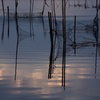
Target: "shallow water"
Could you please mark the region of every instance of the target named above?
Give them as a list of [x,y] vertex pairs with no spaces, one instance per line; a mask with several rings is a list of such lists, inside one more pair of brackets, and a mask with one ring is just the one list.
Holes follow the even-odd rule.
[[[54,99],[61,100],[100,100],[100,66],[100,52],[99,47],[93,46],[85,46],[77,48],[76,49],[76,54],[74,54],[74,50],[73,48],[68,46],[66,59],[65,80],[65,87],[62,86],[62,59],[61,57],[57,58],[57,61],[55,61],[55,66],[53,70],[52,77],[53,78],[49,79],[48,78],[49,61],[50,53],[50,45],[49,28],[48,21],[47,17],[43,19],[45,20],[44,21],[40,19],[34,19],[32,28],[30,28],[30,26],[29,19],[19,19],[20,40],[17,46],[17,37],[15,21],[14,18],[10,19],[10,26],[9,39],[7,35],[8,33],[7,28],[8,28],[7,24],[7,20],[5,21],[4,32],[4,37],[0,42],[0,100],[45,100],[43,99],[50,100],[56,100]],[[3,32],[2,25],[2,16],[0,19],[0,34],[2,37],[2,30]],[[91,34],[89,35],[90,39],[95,40]],[[79,37],[77,42],[81,42]],[[31,32],[31,37],[30,35]],[[16,72],[15,70],[16,67]]]

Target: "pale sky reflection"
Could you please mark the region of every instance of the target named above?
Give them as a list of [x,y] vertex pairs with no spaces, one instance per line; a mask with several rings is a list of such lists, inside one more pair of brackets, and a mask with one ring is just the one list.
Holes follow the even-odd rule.
[[5,69],[3,68],[1,69],[0,70],[0,80],[3,80],[3,77]]
[[0,80],[4,80],[4,76],[9,75],[9,67],[7,70],[7,67],[11,66],[8,64],[0,64]]
[[[29,88],[29,90],[26,91],[28,92],[37,94],[41,93],[39,94],[49,94],[51,93],[53,88],[58,87],[59,87],[63,84],[61,83],[62,77],[62,73],[61,64],[56,64],[56,68],[55,66],[54,71],[51,79],[48,79],[47,74],[48,76],[48,64],[38,64],[37,66],[33,64],[28,65],[28,66],[25,64],[18,64],[17,75],[17,80],[16,78],[15,85],[13,82],[11,86],[16,87],[14,88],[18,88],[18,90],[16,90],[12,93],[18,94],[22,92],[23,91],[19,89],[21,88],[25,88],[25,87]],[[76,79],[85,79],[87,78],[87,74],[93,74],[95,73],[91,73],[91,72],[90,68],[83,68],[85,67],[79,68],[78,68],[74,66],[78,66],[80,65],[70,64],[66,64],[67,68],[66,66],[66,86],[69,87],[67,86],[72,86],[71,82],[70,81],[70,80],[78,78]],[[8,74],[12,72],[12,70],[14,71],[14,69],[12,69],[13,64],[12,65],[6,64],[1,64],[0,67],[0,78],[1,76],[0,80],[4,80],[3,79],[5,75],[5,74],[10,76],[14,77],[14,72],[12,74]],[[54,90],[53,89],[53,93],[61,91],[58,89],[60,91]],[[32,89],[30,92],[30,88],[32,88]],[[83,64],[84,66],[87,64]],[[73,67],[73,68],[71,67],[72,65]],[[36,66],[35,68],[33,67]],[[33,90],[36,89],[35,91]],[[40,89],[37,89],[38,88]],[[47,97],[48,99],[48,96]]]

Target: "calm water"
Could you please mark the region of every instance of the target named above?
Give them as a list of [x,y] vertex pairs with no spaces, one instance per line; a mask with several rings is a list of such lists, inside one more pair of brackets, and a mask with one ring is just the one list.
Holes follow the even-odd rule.
[[[8,35],[8,26],[7,19],[5,20],[4,29],[3,31],[3,24],[2,17],[0,17],[0,70],[0,100],[56,100],[54,99],[61,100],[100,100],[100,47],[92,46],[94,45],[89,46],[85,46],[79,47],[76,48],[76,54],[74,54],[74,49],[68,45],[67,50],[65,76],[65,89],[62,85],[62,59],[60,55],[55,62],[55,68],[53,69],[52,78],[48,79],[49,60],[50,54],[50,42],[49,29],[48,20],[45,16],[44,20],[38,19],[34,19],[32,25],[30,23],[28,18],[26,19],[19,19],[19,25],[20,37],[19,42],[17,39],[17,35],[15,21],[12,17],[10,20],[10,25],[9,38]],[[95,40],[91,31],[90,30],[87,34],[82,31],[81,33],[79,29],[79,31],[77,35],[77,42],[90,41],[94,42]],[[70,24],[70,22],[73,23],[73,17],[69,22],[68,27],[72,28],[74,24]],[[73,41],[73,37],[71,34],[70,39],[71,37]],[[59,20],[59,25],[61,22],[61,20]],[[16,71],[15,73],[15,69],[16,67]],[[85,22],[87,22],[86,19]]]

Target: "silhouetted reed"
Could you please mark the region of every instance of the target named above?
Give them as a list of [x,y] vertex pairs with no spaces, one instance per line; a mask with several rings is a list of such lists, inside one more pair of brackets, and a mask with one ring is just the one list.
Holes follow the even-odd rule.
[[46,37],[46,30],[44,21],[44,17],[43,16],[42,20],[43,32],[44,30],[43,34],[44,32],[44,37]]
[[54,36],[53,38],[52,25],[52,19],[51,14],[52,13],[48,12],[49,25],[50,31],[50,39],[51,43],[50,56],[49,60],[50,59],[49,61],[49,65],[48,78],[51,78],[52,71],[53,63],[53,55],[54,57],[53,52],[54,48],[53,47],[53,40]]
[[49,70],[49,77],[47,78],[51,78],[52,71],[54,67],[54,62],[56,59],[54,58],[55,50],[56,45],[55,47],[56,42],[57,32],[57,24],[56,17],[55,4],[55,0],[51,0],[51,4],[52,12],[50,13],[49,11],[48,14],[49,24],[50,30],[50,34],[51,46],[50,57]]
[[33,13],[34,1],[35,0],[30,0],[30,10],[29,14],[30,18],[29,16],[30,29],[30,36],[31,38],[33,33],[34,35],[34,33],[33,20],[33,15],[32,17]]
[[9,34],[10,24],[9,13],[9,6],[7,6],[7,10],[8,22],[8,37],[9,39]]
[[99,12],[98,5],[98,0],[96,0],[96,15],[93,21],[93,30],[94,36],[96,40],[96,45],[98,45],[98,41],[99,33],[99,28],[98,15],[98,10]]
[[66,0],[62,0],[62,26],[63,40],[63,46],[62,59],[62,86],[65,87],[65,75],[66,61]]
[[31,34],[32,30],[32,26],[31,28],[32,24],[32,0],[30,0],[30,8],[29,13],[29,17],[30,29],[30,38],[31,36],[32,32]]
[[4,4],[4,0],[1,0],[2,4],[2,6],[3,16],[5,16]]
[[4,36],[4,32],[5,20],[5,15],[4,4],[4,0],[1,0],[2,4],[3,17],[3,21],[2,28],[2,35],[1,38],[3,42]]
[[17,35],[17,40],[16,47],[16,51],[15,64],[15,81],[17,77],[17,65],[18,53],[19,41],[19,35]]
[[3,16],[2,28],[2,33],[1,38],[2,42],[4,38],[5,26],[5,16]]
[[98,47],[96,44],[96,48],[95,51],[96,49],[95,56],[95,77],[96,79],[97,69],[97,59],[98,51],[97,53]]
[[17,73],[17,62],[18,50],[19,38],[19,34],[18,21],[17,9],[18,5],[18,0],[15,0],[15,18],[16,26],[17,38],[16,51],[15,66],[15,79],[16,81]]
[[73,42],[74,48],[74,54],[76,54],[76,15],[74,18],[74,44]]

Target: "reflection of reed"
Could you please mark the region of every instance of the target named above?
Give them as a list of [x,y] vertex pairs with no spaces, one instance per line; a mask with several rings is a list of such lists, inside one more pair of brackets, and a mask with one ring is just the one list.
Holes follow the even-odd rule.
[[9,37],[9,31],[10,27],[9,16],[9,6],[7,6],[7,11],[8,15],[7,13],[8,17],[8,39]]
[[[50,51],[49,75],[48,75],[48,78],[51,78],[52,71],[54,69],[54,61],[56,60],[57,56],[55,56],[56,42],[57,42],[57,37],[58,37],[58,34],[57,34],[58,33],[58,30],[57,30],[56,11],[55,11],[55,0],[51,0],[52,12],[51,13],[50,12],[48,12],[49,26],[50,27],[50,41],[51,41],[51,50]],[[52,16],[52,17],[51,16]],[[59,41],[59,40],[58,41]],[[55,57],[54,57],[55,56]]]
[[16,81],[17,73],[17,60],[18,50],[19,38],[19,33],[18,22],[17,9],[18,5],[18,1],[16,0],[15,3],[15,16],[16,28],[17,35],[17,39],[16,52],[15,65],[15,79]]
[[63,49],[62,62],[62,86],[66,87],[65,86],[65,80],[66,68],[66,47],[63,43]]
[[2,41],[4,38],[4,32],[5,20],[5,15],[4,6],[4,2],[5,1],[1,0],[2,4],[3,17],[3,21],[2,28]]
[[[50,32],[50,40],[51,44],[50,55],[49,68],[48,74],[48,78],[51,78],[51,75],[54,73],[52,73],[54,69],[55,66],[54,63],[59,56],[60,54],[58,53],[61,53],[60,50],[61,49],[60,46],[63,47],[61,45],[62,41],[60,41],[62,38],[61,32],[59,35],[58,33],[56,19],[57,18],[53,16],[57,15],[53,13],[55,12],[50,13],[49,11],[48,13],[49,24]],[[57,53],[56,51],[56,47],[58,44]],[[54,3],[53,0],[52,3]]]
[[[65,75],[66,61],[66,0],[63,0],[62,3],[62,31],[59,35],[58,33],[59,33],[57,29],[56,12],[55,14],[55,4],[54,0],[52,0],[52,10],[53,20],[51,17],[51,13],[48,13],[49,24],[50,30],[50,37],[51,45],[50,56],[49,69],[48,74],[48,78],[51,78],[53,67],[54,69],[54,62],[57,58],[59,54],[58,53],[59,53],[59,49],[61,49],[60,46],[61,42],[62,42],[62,48],[63,46],[62,50],[63,48],[62,53],[62,85],[64,88],[65,90]],[[56,45],[55,45],[57,40],[58,39],[58,49],[57,54],[55,58],[54,59],[55,49]],[[59,43],[59,40],[62,35],[62,41],[60,41]],[[61,34],[62,33],[64,34]]]
[[96,44],[98,44],[98,33],[99,29],[98,24],[98,17],[96,16],[93,23],[94,23],[93,26],[93,30],[94,36],[96,40]]
[[96,79],[97,69],[97,51],[99,43],[98,39],[99,35],[99,28],[98,15],[98,9],[99,11],[98,4],[98,0],[96,0],[96,16],[93,21],[93,33],[96,40],[96,47],[95,60],[95,77]]
[[48,78],[51,78],[52,71],[53,61],[53,55],[54,57],[53,52],[54,48],[53,47],[53,39],[52,26],[52,22],[51,13],[49,11],[48,14],[49,23],[50,31],[50,38],[51,44],[50,57],[49,67]]
[[4,38],[4,34],[5,24],[5,16],[3,16],[3,20],[2,27],[2,37],[1,35],[2,42]]
[[17,63],[18,51],[19,40],[19,36],[17,34],[17,42],[16,47],[16,51],[15,64],[15,79],[16,81],[17,73]]
[[76,15],[74,18],[74,54],[76,54]]
[[33,11],[34,0],[33,1],[31,0],[30,1],[30,6],[29,17],[30,29],[30,36],[31,38],[33,27],[33,22],[32,15]]
[[29,17],[30,29],[30,37],[31,37],[33,33],[32,32],[34,31],[33,26],[33,21],[32,17]]
[[42,19],[43,30],[44,32],[44,37],[46,37],[46,31],[44,21],[44,16]]
[[97,69],[97,51],[98,47],[96,45],[96,49],[95,58],[95,77],[96,79]]
[[3,17],[3,21],[2,30],[2,41],[4,38],[4,32],[5,20],[5,13],[4,6],[4,2],[5,1],[1,0],[2,4]]
[[63,46],[62,59],[62,85],[65,89],[65,75],[66,61],[66,0],[62,0],[62,25],[63,39]]
[[96,40],[96,44],[98,45],[98,40],[99,32],[99,28],[98,15],[98,0],[96,0],[96,8],[97,6],[96,11],[96,16],[93,21],[93,30],[94,36]]
[[[15,18],[16,28],[17,38],[16,51],[15,64],[15,79],[16,81],[17,73],[17,64],[18,52],[19,42],[20,42],[28,37],[30,37],[34,35],[32,32],[33,26],[32,17],[30,17],[29,21],[30,19],[30,35],[29,32],[27,32],[23,30],[20,28],[19,29],[18,20],[18,15],[17,10],[18,4],[18,0],[15,0]],[[31,3],[31,2],[30,1],[30,3]]]

